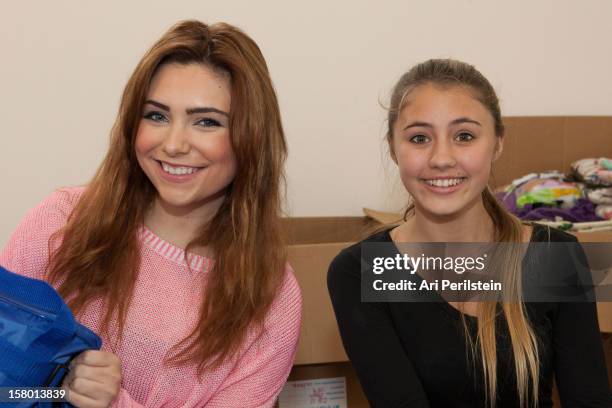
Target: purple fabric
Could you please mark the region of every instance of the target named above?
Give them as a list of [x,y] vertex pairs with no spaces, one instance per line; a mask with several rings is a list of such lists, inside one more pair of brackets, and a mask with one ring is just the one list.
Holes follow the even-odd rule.
[[500,192],[495,195],[504,205],[508,210],[518,217],[524,220],[542,220],[544,219],[554,221],[556,217],[560,217],[564,220],[572,222],[577,222],[598,221],[603,219],[595,214],[595,205],[587,199],[580,198],[576,202],[574,206],[568,209],[543,205],[528,204],[519,209],[516,204],[516,196],[514,192],[510,193]]

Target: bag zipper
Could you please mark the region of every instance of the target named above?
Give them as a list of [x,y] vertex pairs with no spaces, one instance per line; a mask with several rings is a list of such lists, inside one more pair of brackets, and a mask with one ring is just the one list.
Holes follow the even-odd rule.
[[0,300],[17,307],[28,311],[42,318],[49,320],[53,320],[58,316],[55,314],[47,311],[36,307],[31,305],[26,304],[11,298],[0,293]]

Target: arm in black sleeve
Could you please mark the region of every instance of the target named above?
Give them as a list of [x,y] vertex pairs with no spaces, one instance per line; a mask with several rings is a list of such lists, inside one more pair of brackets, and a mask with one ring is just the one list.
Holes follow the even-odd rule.
[[337,256],[331,264],[328,273],[328,287],[345,350],[355,368],[361,384],[372,407],[397,408],[427,408],[429,404],[425,393],[417,375],[396,333],[386,304],[361,302],[360,259],[349,248]]
[[[608,382],[607,371],[597,317],[596,304],[589,300],[582,302],[560,302],[554,325],[555,375],[563,408],[574,407],[604,407],[608,408],[612,407],[612,396]],[[587,285],[584,274],[578,270],[589,266],[583,250],[578,243],[572,243],[571,255],[573,264],[577,266],[578,271],[577,282],[582,281],[578,287],[579,291],[581,285]]]

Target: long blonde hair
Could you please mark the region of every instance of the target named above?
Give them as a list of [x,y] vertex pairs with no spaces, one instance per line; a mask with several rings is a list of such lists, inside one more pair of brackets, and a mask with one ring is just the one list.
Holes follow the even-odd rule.
[[116,322],[121,335],[140,263],[140,244],[137,233],[144,220],[145,212],[157,192],[136,161],[134,143],[148,88],[154,75],[163,63],[202,64],[228,74],[231,84],[231,106],[229,121],[231,144],[238,163],[235,178],[228,188],[225,199],[215,216],[187,247],[187,252],[195,246],[209,246],[215,255],[214,267],[201,276],[206,282],[198,323],[192,333],[174,348],[173,363],[196,362],[201,375],[206,368],[214,368],[233,356],[250,329],[261,324],[283,280],[286,256],[280,220],[282,189],[284,185],[283,166],[287,151],[277,99],[264,58],[255,42],[236,27],[222,23],[209,26],[197,21],[183,21],[170,28],[142,58],[126,85],[111,136],[110,146],[105,158],[74,209],[67,224],[53,239],[63,237],[61,245],[51,256],[48,273],[52,281],[62,281],[59,291],[76,314],[95,298],[100,297],[109,305],[102,320],[102,330],[107,332],[111,322]]
[[[499,263],[502,267],[501,273],[505,299],[516,299],[516,301],[478,302],[478,326],[476,340],[472,339],[468,329],[464,314],[461,314],[469,351],[473,357],[479,352],[483,371],[485,395],[485,400],[491,407],[495,407],[497,386],[497,363],[496,324],[497,316],[502,313],[507,324],[514,356],[514,362],[520,407],[525,407],[529,404],[538,405],[539,376],[539,355],[537,338],[529,321],[522,297],[522,286],[521,275],[523,254],[520,245],[503,246],[498,258]],[[505,134],[497,96],[489,81],[473,66],[459,61],[448,59],[432,59],[415,66],[401,77],[393,89],[388,115],[387,141],[393,154],[393,128],[403,107],[407,95],[418,86],[429,83],[444,86],[463,86],[474,92],[476,98],[486,107],[493,117],[495,134],[500,138]],[[522,240],[522,222],[500,205],[488,186],[482,193],[483,204],[494,224],[495,232],[495,241],[519,244]],[[404,221],[414,210],[414,204],[410,204],[404,215]]]

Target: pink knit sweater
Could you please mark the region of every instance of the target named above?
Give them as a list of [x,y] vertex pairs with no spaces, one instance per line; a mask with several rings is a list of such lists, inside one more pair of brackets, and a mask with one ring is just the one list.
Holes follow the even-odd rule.
[[[235,358],[198,380],[195,365],[169,366],[163,363],[163,358],[172,346],[189,334],[196,321],[201,297],[202,276],[210,266],[210,259],[198,256],[186,256],[183,250],[163,240],[143,226],[139,234],[141,249],[141,265],[127,319],[122,342],[115,348],[107,340],[102,349],[113,352],[121,358],[123,379],[121,391],[112,406],[119,407],[251,407],[272,407],[291,369],[299,334],[301,315],[301,294],[291,268],[287,266],[284,283],[267,316],[263,333],[250,332]],[[0,264],[9,270],[35,278],[42,278],[48,258],[48,240],[51,234],[64,225],[83,188],[70,188],[53,193],[25,217],[0,255]],[[103,312],[101,301],[91,303],[80,319],[82,323],[98,333]],[[186,265],[191,262],[192,272]]]

